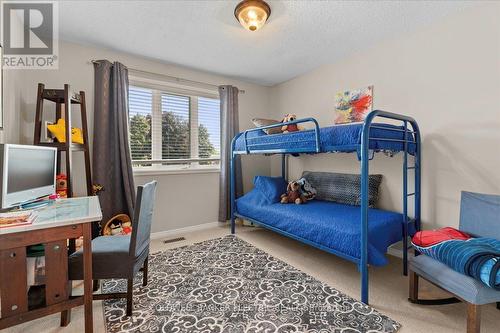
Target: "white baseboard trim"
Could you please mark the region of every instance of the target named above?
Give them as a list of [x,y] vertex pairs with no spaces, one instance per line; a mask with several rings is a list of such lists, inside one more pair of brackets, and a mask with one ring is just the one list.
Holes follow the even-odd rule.
[[217,222],[208,222],[210,223],[205,223],[198,225],[181,228],[151,233],[150,238],[154,240],[159,239],[168,238],[174,236],[178,236],[179,234],[191,232],[204,230],[222,225],[223,225],[223,223]]
[[[227,224],[219,222],[209,222],[198,225],[181,228],[151,233],[150,239],[154,240],[168,238],[175,236],[179,236],[179,234],[200,231],[216,227],[227,225]],[[388,248],[387,253],[388,254],[399,258],[403,258],[402,242],[397,242],[399,243],[394,244]],[[246,224],[243,225],[249,226],[258,227],[245,220]]]

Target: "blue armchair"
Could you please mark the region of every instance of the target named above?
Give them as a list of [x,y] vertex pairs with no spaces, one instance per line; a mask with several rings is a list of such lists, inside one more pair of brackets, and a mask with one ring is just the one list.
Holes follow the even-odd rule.
[[[486,286],[482,283],[470,277],[457,272],[442,263],[424,255],[420,255],[411,259],[409,265],[410,272],[409,301],[414,303],[426,305],[446,304],[463,301],[467,303],[467,333],[480,333],[480,305],[498,302],[496,307],[500,309],[500,292]],[[462,192],[460,212],[460,230],[464,231],[475,236],[479,236],[500,239],[500,196],[466,192]],[[419,276],[456,296],[456,298],[436,300],[422,300],[418,298],[418,282]]]

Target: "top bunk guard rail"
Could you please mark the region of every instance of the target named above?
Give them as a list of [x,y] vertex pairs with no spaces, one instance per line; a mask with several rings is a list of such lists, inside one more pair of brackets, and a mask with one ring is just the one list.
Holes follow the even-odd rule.
[[[310,117],[308,118],[297,119],[292,121],[278,123],[264,126],[246,130],[233,138],[232,143],[232,151],[234,152],[235,143],[236,139],[243,135],[244,139],[245,146],[245,150],[246,154],[251,154],[249,147],[253,145],[248,143],[248,133],[279,127],[287,125],[298,124],[310,122],[314,123],[315,145],[315,151],[313,152],[319,153],[321,149],[320,144],[320,138],[319,125],[315,118]],[[305,151],[296,151],[299,152],[312,152],[309,150]],[[282,151],[276,150],[277,154]],[[266,153],[264,152],[257,152],[260,153]],[[284,150],[283,153],[287,153]]]
[[[234,137],[232,141],[231,148],[232,155],[245,154],[268,154],[307,153],[322,153],[320,139],[320,128],[316,119],[310,117],[308,118],[303,118],[288,122],[278,123],[250,129],[241,132]],[[395,142],[403,143],[406,148],[402,150],[408,152],[407,143],[416,145],[420,145],[420,135],[417,123],[412,117],[380,110],[374,110],[369,113],[364,120],[361,132],[361,141],[358,147],[358,157],[361,161],[360,152],[364,146],[369,147],[369,141],[372,140],[376,141]],[[310,122],[314,124],[314,148],[287,148],[285,149],[275,148],[267,150],[257,149],[258,147],[268,145],[268,143],[250,143],[258,138],[248,137],[248,133],[279,127],[286,125],[298,124]],[[404,133],[404,139],[377,137],[368,137],[370,129],[377,129],[392,132]],[[403,128],[381,126],[379,123],[373,123],[373,120],[377,117],[399,121],[403,123]],[[244,139],[244,149],[236,150],[236,142],[242,135]],[[330,151],[335,151],[334,147],[325,147]],[[274,142],[273,145],[279,145],[281,142]],[[368,141],[364,142],[364,137],[367,137]],[[407,124],[411,124],[411,129],[408,128]]]
[[[366,117],[363,124],[361,144],[367,144],[369,143],[364,141],[364,138],[373,139],[381,139],[379,138],[369,138],[369,132],[370,128],[383,129],[389,131],[393,131],[404,132],[408,134],[412,134],[414,137],[414,141],[408,141],[408,142],[420,144],[420,133],[418,125],[414,118],[404,115],[389,112],[380,110],[374,110],[369,113]],[[374,125],[373,121],[375,117],[379,117],[403,122],[405,124],[404,129],[396,128],[389,128],[381,126]],[[412,127],[412,130],[408,130],[406,124],[410,123]]]

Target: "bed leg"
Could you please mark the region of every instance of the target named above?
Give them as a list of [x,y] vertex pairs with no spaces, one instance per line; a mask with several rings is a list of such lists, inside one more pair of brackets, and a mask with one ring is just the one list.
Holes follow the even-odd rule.
[[362,302],[368,305],[369,303],[369,293],[368,266],[366,265],[362,265],[361,268],[361,298]]
[[467,303],[467,333],[480,333],[480,325],[481,317],[480,306],[475,304]]
[[403,245],[403,274],[404,276],[408,276],[408,230],[407,232],[408,226],[406,225],[402,228],[406,229],[404,230]]
[[409,273],[410,277],[409,288],[409,301],[413,303],[417,303],[418,299],[419,282],[419,278],[416,272],[410,271]]

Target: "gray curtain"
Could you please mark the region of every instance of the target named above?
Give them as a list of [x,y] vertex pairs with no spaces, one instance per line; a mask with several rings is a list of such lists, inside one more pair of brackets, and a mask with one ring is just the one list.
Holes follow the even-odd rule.
[[135,196],[135,191],[129,143],[128,124],[128,70],[124,65],[118,62],[112,63],[106,60],[101,60],[94,63],[95,79],[94,129],[93,142],[93,166],[94,182],[103,186],[103,190],[98,194],[103,212],[103,224],[116,214],[123,213],[133,216]]
[[[221,106],[221,169],[219,187],[219,222],[226,222],[230,217],[230,171],[231,149],[231,142],[234,136],[239,133],[238,102],[238,88],[228,85],[219,87],[220,100]],[[241,196],[243,190],[242,181],[241,161],[239,156],[235,161],[236,195],[237,197]]]

